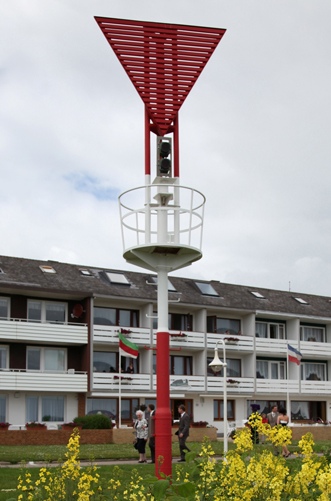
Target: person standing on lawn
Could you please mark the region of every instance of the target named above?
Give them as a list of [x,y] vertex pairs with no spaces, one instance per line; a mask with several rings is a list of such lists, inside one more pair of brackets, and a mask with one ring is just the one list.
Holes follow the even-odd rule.
[[148,435],[148,427],[147,420],[143,417],[144,415],[143,411],[139,410],[136,413],[137,419],[134,426],[136,434],[137,442],[136,447],[139,453],[139,459],[138,463],[147,463],[146,457],[146,453],[145,452]]
[[180,415],[180,419],[178,431],[175,433],[178,435],[180,452],[180,458],[179,462],[185,461],[185,451],[191,452],[190,450],[186,445],[186,441],[189,435],[190,422],[190,418],[186,411],[186,407],[182,404],[178,406],[178,411]]

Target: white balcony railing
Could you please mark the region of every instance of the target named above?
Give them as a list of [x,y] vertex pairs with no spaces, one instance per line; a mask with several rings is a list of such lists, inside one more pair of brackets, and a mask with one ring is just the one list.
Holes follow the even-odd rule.
[[92,391],[99,392],[119,392],[121,389],[121,393],[132,392],[143,393],[151,390],[151,376],[148,374],[129,374],[107,373],[98,373],[93,373],[92,387]]
[[88,388],[87,380],[87,373],[83,372],[77,372],[70,369],[66,373],[52,372],[30,372],[22,370],[10,369],[6,370],[2,369],[0,372],[0,388],[4,391],[17,391],[40,392],[44,391],[51,392],[66,392],[87,392]]
[[[255,338],[255,346],[257,355],[271,355],[269,354],[285,357],[287,356],[287,347],[288,341],[282,339],[260,338]],[[291,345],[297,349],[298,347],[296,342],[291,342]]]
[[[205,338],[204,333],[200,332],[183,331],[179,331],[169,330],[170,339],[169,337],[170,345],[170,349],[177,347],[190,349],[194,348],[203,349],[205,344]],[[154,331],[153,336],[153,345],[156,346],[157,340],[157,331]]]
[[284,395],[288,393],[291,394],[295,393],[296,395],[299,391],[299,380],[291,380],[269,379],[260,379],[259,377],[256,381],[256,393],[264,394],[279,393]]
[[[254,382],[253,378],[234,378],[227,378],[227,380],[231,379],[238,383],[227,383],[227,393],[229,394],[252,393],[254,389]],[[224,378],[221,376],[213,376],[207,378],[207,391],[215,394],[219,394],[222,399],[224,384]]]
[[0,320],[0,339],[4,341],[37,342],[37,343],[48,344],[80,345],[87,344],[88,340],[88,329],[86,324],[54,323],[29,322],[25,320],[15,319],[9,320]]
[[300,347],[299,349],[301,353],[303,358],[316,359],[320,359],[331,358],[331,343],[326,343],[310,341],[300,341]]
[[[254,346],[254,338],[250,336],[240,335],[221,334],[215,333],[207,333],[207,349],[214,349],[217,343],[220,339],[224,339],[226,347],[226,351],[237,352],[253,352]],[[238,340],[236,342],[232,341],[231,338]]]
[[119,344],[119,339],[118,335],[121,329],[128,332],[127,334],[124,334],[130,341],[138,345],[150,345],[151,339],[151,331],[149,328],[127,327],[111,326],[99,325],[95,325],[93,329],[93,339],[94,343],[111,344]]

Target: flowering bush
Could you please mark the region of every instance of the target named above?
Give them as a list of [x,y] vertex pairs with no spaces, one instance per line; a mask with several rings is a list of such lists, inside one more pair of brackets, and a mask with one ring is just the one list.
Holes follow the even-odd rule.
[[131,381],[132,379],[131,377],[127,377],[121,376],[121,377],[117,375],[114,375],[113,378],[115,380],[119,380],[120,378],[122,382],[122,380],[127,380]]
[[8,428],[9,425],[10,427],[10,423],[6,422],[0,422],[0,428]]
[[192,426],[195,427],[207,427],[208,423],[207,421],[198,421],[196,422],[192,422]]
[[[71,436],[67,448],[63,465],[57,468],[41,468],[38,479],[33,482],[28,469],[19,476],[17,488],[19,492],[17,501],[120,501],[158,501],[179,499],[193,501],[329,501],[331,494],[331,468],[327,456],[318,457],[313,451],[313,439],[311,434],[305,434],[299,442],[300,451],[296,461],[289,461],[264,447],[261,453],[253,444],[249,427],[237,432],[234,440],[235,449],[229,451],[224,461],[216,461],[210,443],[205,439],[198,454],[194,451],[187,453],[185,463],[175,466],[172,479],[160,474],[161,480],[147,474],[141,475],[136,468],[132,470],[129,482],[123,480],[122,470],[118,467],[114,468],[111,479],[106,483],[97,472],[97,468],[93,466],[81,468],[79,460],[79,433],[76,429]],[[260,430],[276,448],[290,439],[291,429],[284,427],[272,427],[263,423],[259,414],[250,416],[251,423]],[[158,465],[162,466],[163,458],[158,457]]]
[[227,379],[227,383],[230,384],[239,384],[239,381],[232,379]]

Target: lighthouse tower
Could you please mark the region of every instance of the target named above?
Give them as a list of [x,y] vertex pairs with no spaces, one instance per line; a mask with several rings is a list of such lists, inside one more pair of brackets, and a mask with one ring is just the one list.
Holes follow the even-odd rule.
[[[120,195],[119,199],[123,249],[123,255],[127,262],[157,273],[157,290],[158,320],[156,354],[157,376],[157,391],[155,431],[156,459],[155,471],[158,476],[162,473],[168,476],[172,473],[171,444],[172,446],[170,399],[168,308],[168,273],[189,265],[202,257],[202,237],[205,197],[198,191],[180,184],[179,163],[179,136],[178,113],[180,108],[224,34],[224,29],[210,28],[95,17],[96,21],[143,101],[145,106],[145,182],[143,186],[132,188]],[[154,162],[151,161],[151,138],[153,134],[156,142]]]

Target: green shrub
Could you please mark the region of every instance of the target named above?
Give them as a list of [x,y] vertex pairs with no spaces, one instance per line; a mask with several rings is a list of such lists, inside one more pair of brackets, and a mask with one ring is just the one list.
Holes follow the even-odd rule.
[[96,414],[92,415],[87,415],[80,417],[76,417],[73,421],[78,425],[82,426],[82,429],[111,429],[112,427],[112,423],[110,419],[106,416],[102,414]]

